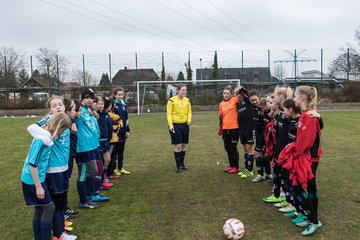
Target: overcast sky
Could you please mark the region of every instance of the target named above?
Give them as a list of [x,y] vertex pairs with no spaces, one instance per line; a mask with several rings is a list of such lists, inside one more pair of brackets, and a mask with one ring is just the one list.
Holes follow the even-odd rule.
[[1,0],[0,28],[1,36],[0,46],[12,46],[30,53],[44,46],[57,49],[62,53],[73,53],[165,51],[204,50],[283,49],[306,48],[338,48],[348,42],[354,43],[354,30],[360,26],[359,10],[360,6],[360,1],[356,0],[329,1],[321,0],[304,0],[300,1],[286,0],[251,0],[246,1],[232,0],[101,0]]
[[[324,73],[339,52],[339,48],[347,43],[355,44],[354,37],[355,30],[360,26],[359,10],[360,0],[305,0],[299,1],[287,0],[133,0],[1,0],[0,29],[1,37],[0,46],[11,46],[27,54],[25,66],[30,72],[30,63],[28,55],[35,55],[40,47],[45,47],[58,50],[59,54],[67,59],[66,71],[83,70],[82,54],[85,54],[86,69],[99,79],[102,73],[109,72],[109,62],[108,53],[112,54],[112,76],[120,69],[125,68],[148,68],[152,68],[160,75],[162,63],[161,52],[165,53],[166,72],[176,78],[179,71],[186,72],[184,64],[188,57],[187,51],[191,51],[192,67],[196,69],[211,67],[215,49],[218,53],[219,67],[265,67],[269,65],[267,49],[271,50],[271,69],[273,73],[280,60],[293,59],[293,52],[296,48],[301,55],[298,59],[317,59],[310,62],[300,62],[297,68],[298,72],[309,70],[320,69],[320,48],[324,48]],[[294,76],[294,64],[290,62],[282,64],[287,76]],[[40,67],[35,58],[33,64],[35,69]],[[72,77],[69,73],[65,78],[70,81]],[[139,54],[135,61],[135,52]]]

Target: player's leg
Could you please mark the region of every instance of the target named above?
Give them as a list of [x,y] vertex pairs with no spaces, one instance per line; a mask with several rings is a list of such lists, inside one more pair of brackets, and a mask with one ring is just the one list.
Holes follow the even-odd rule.
[[184,170],[188,170],[184,163],[185,161],[186,146],[189,142],[189,132],[190,130],[189,125],[185,124],[181,127],[182,148],[181,151],[181,163],[180,161],[181,169]]

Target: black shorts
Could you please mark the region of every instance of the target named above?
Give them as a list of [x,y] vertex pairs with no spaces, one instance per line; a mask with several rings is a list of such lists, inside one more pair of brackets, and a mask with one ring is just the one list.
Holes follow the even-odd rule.
[[223,129],[222,133],[222,137],[225,143],[226,142],[235,143],[237,144],[239,140],[239,129]]
[[239,133],[240,141],[242,145],[247,144],[254,144],[255,133],[254,129],[239,129]]
[[178,124],[174,123],[173,125],[174,127],[175,133],[174,133],[169,130],[169,131],[171,138],[171,144],[177,145],[178,144],[188,144],[189,140],[189,125],[185,124],[187,123],[182,124]]
[[255,134],[256,136],[256,140],[255,151],[259,152],[262,153],[260,152],[265,152],[265,146],[264,131],[256,131],[255,129],[256,134]]

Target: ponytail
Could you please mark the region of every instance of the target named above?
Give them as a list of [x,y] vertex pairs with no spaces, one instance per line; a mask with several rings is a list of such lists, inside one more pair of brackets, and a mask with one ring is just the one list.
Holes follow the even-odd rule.
[[296,92],[297,92],[301,95],[307,96],[306,97],[306,101],[305,108],[308,110],[316,110],[317,108],[317,90],[315,87],[311,86],[300,86],[296,88]]
[[278,95],[282,95],[286,101],[287,98],[288,99],[292,99],[293,97],[293,90],[289,87],[276,87],[274,93]]

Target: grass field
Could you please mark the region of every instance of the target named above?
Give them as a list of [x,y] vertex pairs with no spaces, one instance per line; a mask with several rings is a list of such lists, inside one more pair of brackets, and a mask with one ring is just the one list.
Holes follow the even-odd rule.
[[[142,116],[130,116],[132,132],[125,149],[125,167],[133,173],[113,181],[115,185],[110,191],[103,194],[111,198],[111,202],[101,203],[97,210],[80,210],[80,214],[74,221],[75,231],[81,235],[80,239],[214,239],[225,239],[222,230],[223,223],[228,219],[234,217],[240,219],[245,225],[246,232],[243,239],[303,239],[300,235],[301,230],[280,214],[273,206],[262,201],[263,197],[270,194],[269,182],[255,183],[241,179],[236,175],[223,174],[223,169],[228,165],[221,138],[216,135],[217,131],[218,118],[216,113],[194,113],[190,136],[190,143],[187,149],[186,162],[189,170],[185,172],[175,173],[173,151],[167,131],[165,114],[150,114]],[[318,168],[319,214],[323,227],[312,239],[360,239],[360,185],[360,147],[360,112],[322,112],[326,128],[323,131],[323,141],[324,155]],[[25,206],[20,183],[20,174],[31,140],[25,128],[38,119],[16,118],[14,119],[0,119],[0,172],[1,191],[0,206],[1,212],[0,239],[32,239],[31,221],[33,209]],[[70,207],[77,208],[76,174],[70,182],[69,203]]]

